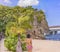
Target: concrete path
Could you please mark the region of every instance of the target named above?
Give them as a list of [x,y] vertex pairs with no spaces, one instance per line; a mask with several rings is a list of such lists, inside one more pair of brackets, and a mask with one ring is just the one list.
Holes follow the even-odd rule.
[[44,40],[33,40],[33,52],[60,52],[60,41],[56,41]]

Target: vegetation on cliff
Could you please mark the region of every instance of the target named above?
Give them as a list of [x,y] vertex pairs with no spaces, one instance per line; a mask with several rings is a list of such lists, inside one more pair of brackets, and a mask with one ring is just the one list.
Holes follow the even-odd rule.
[[[10,22],[13,22],[14,24],[17,23],[18,19],[20,22],[19,18],[23,17],[21,18],[26,17],[27,19],[30,18],[30,20],[29,21],[33,23],[34,18],[33,17],[35,14],[38,20],[38,22],[42,22],[41,21],[43,17],[44,16],[45,16],[44,12],[41,10],[39,11],[35,9],[30,6],[30,7],[23,8],[18,6],[13,7],[3,6],[1,4],[0,9],[0,31],[1,31],[5,29],[6,31],[6,25],[8,24],[9,26]],[[27,24],[26,25],[27,27]]]
[[[15,52],[16,50],[16,45],[15,45],[17,42],[17,36],[18,30],[20,32],[21,36],[22,37],[24,38],[21,38],[23,42],[25,37],[26,39],[26,35],[22,36],[24,34],[26,34],[26,30],[31,29],[33,28],[33,24],[35,19],[34,20],[34,15],[35,17],[36,18],[38,23],[40,24],[43,19],[44,17],[45,19],[45,15],[43,11],[41,10],[37,10],[31,7],[31,6],[24,8],[17,6],[13,7],[3,6],[1,4],[0,9],[0,32],[4,31],[6,37],[5,42],[6,47],[10,50]],[[22,48],[23,50],[27,50],[26,49],[25,43],[23,44],[21,45],[23,45]],[[15,44],[13,44],[14,41]],[[15,38],[16,36],[16,40]],[[10,46],[7,46],[8,45]]]

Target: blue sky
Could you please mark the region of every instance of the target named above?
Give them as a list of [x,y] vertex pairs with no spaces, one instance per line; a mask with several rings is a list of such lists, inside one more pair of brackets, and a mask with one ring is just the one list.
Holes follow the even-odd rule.
[[[23,2],[24,0],[0,0],[0,4],[11,6],[17,6],[15,5],[23,6],[29,6],[27,5],[31,6],[30,5],[34,7],[35,8],[41,9],[44,10],[45,14],[46,14],[46,18],[48,22],[48,25],[51,26],[56,25],[54,26],[59,25],[60,25],[60,0],[34,0],[34,2],[31,0],[29,0],[27,3],[27,0],[24,1],[26,2],[24,3]],[[24,5],[23,5],[23,4],[24,4]]]

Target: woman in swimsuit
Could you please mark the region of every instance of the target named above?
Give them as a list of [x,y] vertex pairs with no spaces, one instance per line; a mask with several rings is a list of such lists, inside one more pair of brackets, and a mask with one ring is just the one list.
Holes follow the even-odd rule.
[[32,52],[32,40],[30,34],[27,34],[26,44],[27,48],[27,50],[28,52]]

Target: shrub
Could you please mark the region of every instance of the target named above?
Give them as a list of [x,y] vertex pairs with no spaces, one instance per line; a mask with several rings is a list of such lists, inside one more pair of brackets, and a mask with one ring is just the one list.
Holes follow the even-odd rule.
[[[7,47],[9,51],[16,52],[16,44],[17,46],[18,39],[17,35],[13,36],[10,36],[6,37],[4,43],[6,47],[6,49]],[[24,51],[28,50],[26,48],[26,43],[22,43],[22,50]],[[20,38],[21,38],[22,41],[24,41],[26,37],[25,34],[22,34]]]

